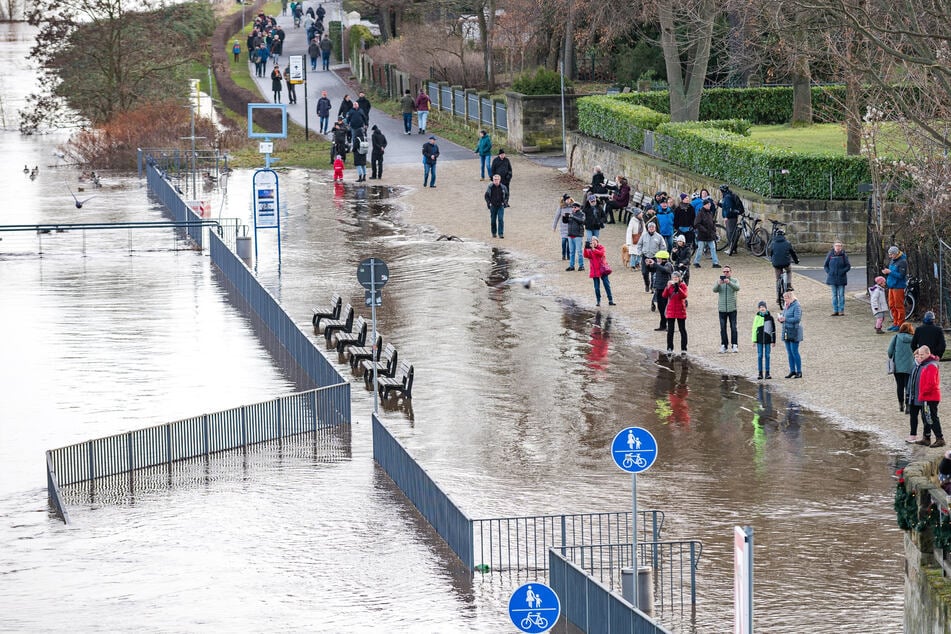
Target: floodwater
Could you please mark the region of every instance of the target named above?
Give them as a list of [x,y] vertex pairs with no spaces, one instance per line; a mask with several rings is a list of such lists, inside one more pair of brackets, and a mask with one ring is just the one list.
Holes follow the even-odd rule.
[[[73,527],[64,527],[47,512],[42,450],[250,402],[309,387],[259,338],[257,325],[234,307],[207,259],[164,230],[137,233],[4,234],[0,247],[0,286],[3,290],[0,438],[0,630],[252,630],[486,632],[510,631],[504,605],[519,580],[498,573],[471,578],[372,462],[369,425],[373,397],[355,380],[352,428],[259,447],[135,479],[69,490]],[[330,185],[323,175],[290,169],[282,174],[282,259],[277,263],[276,232],[262,233],[257,274],[305,329],[312,309],[338,290],[368,316],[354,270],[369,254],[387,261],[392,275],[378,313],[380,331],[417,370],[412,407],[384,411],[385,423],[471,517],[628,510],[631,479],[613,466],[607,450],[614,433],[630,424],[649,428],[657,439],[661,457],[638,481],[638,508],[659,508],[668,514],[664,539],[702,539],[697,611],[662,615],[679,631],[728,632],[732,619],[732,526],[751,525],[755,531],[755,626],[764,632],[899,632],[903,603],[901,539],[891,511],[891,467],[902,455],[867,433],[850,430],[737,377],[707,371],[689,361],[660,359],[636,345],[621,322],[574,306],[542,283],[530,289],[503,283],[537,269],[537,263],[485,244],[436,241],[436,231],[402,224],[398,189]],[[58,137],[28,138],[7,131],[0,139],[8,164],[0,183],[19,203],[3,212],[3,223],[161,218],[134,176],[106,175],[105,186],[81,212],[74,208],[63,181],[79,186],[73,169],[43,167],[35,182],[22,175],[19,163],[48,165]],[[224,192],[208,192],[215,214],[247,217],[251,173],[236,172]],[[21,54],[28,33],[0,42],[0,59],[23,75],[2,90],[29,84]]]

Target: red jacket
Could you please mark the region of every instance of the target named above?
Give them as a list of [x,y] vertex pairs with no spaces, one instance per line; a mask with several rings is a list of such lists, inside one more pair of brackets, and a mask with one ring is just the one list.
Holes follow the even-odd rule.
[[675,284],[670,284],[665,287],[662,293],[663,297],[668,298],[668,302],[665,313],[665,318],[678,318],[687,319],[685,302],[687,298],[687,286],[682,282]]
[[938,360],[937,356],[931,355],[927,361],[921,366],[919,375],[918,386],[918,400],[921,402],[940,402],[941,400],[939,368],[937,364]]
[[605,253],[605,247],[599,243],[597,247],[587,248],[583,250],[583,254],[584,258],[589,259],[589,278],[600,278],[613,272],[607,263]]

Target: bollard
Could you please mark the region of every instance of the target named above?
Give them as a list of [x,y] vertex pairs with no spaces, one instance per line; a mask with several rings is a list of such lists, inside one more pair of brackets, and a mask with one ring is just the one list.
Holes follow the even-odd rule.
[[634,606],[633,585],[634,580],[633,575],[633,568],[629,567],[621,568],[622,594],[623,599]]
[[239,258],[248,261],[252,258],[252,236],[238,236],[236,239],[236,251]]

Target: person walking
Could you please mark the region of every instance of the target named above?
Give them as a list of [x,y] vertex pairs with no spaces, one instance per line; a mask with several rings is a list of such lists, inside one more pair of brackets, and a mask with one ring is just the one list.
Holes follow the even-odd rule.
[[552,232],[559,230],[561,239],[561,256],[562,261],[568,260],[570,249],[569,226],[569,221],[572,209],[573,199],[566,192],[562,197],[561,202],[555,213],[552,226]]
[[946,348],[946,341],[944,333],[940,327],[935,325],[935,314],[931,311],[927,311],[923,317],[923,323],[918,328],[914,330],[914,337],[911,343],[911,349],[914,350],[922,346],[928,346],[929,350],[940,360],[944,355]]
[[[596,302],[596,306],[600,306],[601,300],[601,284],[603,283],[610,307],[616,305],[614,301],[610,284],[609,277],[612,271],[607,262],[605,248],[600,243],[597,237],[593,237],[585,246],[583,253],[584,258],[589,259],[589,276],[593,281],[595,292]],[[497,175],[493,177],[494,181],[499,176]]]
[[371,174],[370,179],[381,179],[383,174],[383,160],[385,149],[387,145],[387,139],[377,125],[373,125],[371,129],[372,130],[371,141],[372,148],[371,153]]
[[288,96],[288,104],[297,104],[296,95],[296,91],[295,84],[291,82],[290,68],[289,64],[285,67],[284,74],[284,78],[286,85]]
[[693,262],[694,268],[701,268],[700,261],[705,249],[709,249],[714,269],[720,267],[716,249],[717,233],[714,202],[711,197],[706,197],[697,212],[694,224],[696,234],[697,248]]
[[889,260],[887,267],[883,268],[881,273],[886,276],[886,282],[888,289],[888,305],[891,312],[893,325],[887,329],[893,332],[898,331],[906,316],[904,307],[905,291],[908,279],[907,270],[907,257],[897,246],[893,245],[888,249],[887,253]]
[[240,58],[241,50],[241,44],[236,38],[233,42],[232,50],[234,61],[235,63],[239,62]]
[[415,112],[415,100],[412,96],[410,90],[406,88],[404,95],[401,99],[400,104],[404,127],[404,134],[409,135],[411,134],[412,126],[412,117]]
[[328,134],[328,125],[332,104],[327,95],[327,91],[323,90],[320,97],[317,102],[316,110],[319,120],[319,130],[321,134]]
[[418,95],[415,101],[415,108],[417,113],[418,123],[418,134],[425,134],[428,116],[431,102],[430,98],[427,94],[425,88],[421,87]]
[[871,311],[876,319],[875,324],[875,332],[883,335],[884,331],[882,328],[885,317],[888,313],[888,308],[886,292],[886,280],[883,276],[878,276],[874,279],[875,283],[869,290]]
[[[719,350],[721,354],[727,352],[727,346],[730,345],[730,352],[738,353],[737,306],[736,294],[740,291],[739,281],[732,277],[732,269],[728,266],[724,266],[718,280],[713,287],[713,292],[718,294],[718,308],[721,344]],[[729,340],[727,336],[727,325],[728,321],[730,327]]]
[[366,124],[369,125],[370,119],[370,112],[372,107],[371,103],[362,90],[358,94],[358,98],[356,103],[358,104],[366,120]]
[[833,317],[844,316],[845,292],[847,284],[847,274],[851,267],[850,262],[841,242],[836,241],[831,251],[827,255],[823,267],[827,276],[826,283],[832,290],[832,297]]
[[436,167],[439,154],[439,148],[436,142],[435,136],[430,135],[428,141],[422,145],[422,150],[424,173],[424,182],[423,187],[436,188]]
[[332,43],[328,36],[324,36],[320,43],[320,48],[322,60],[322,70],[329,72],[330,58],[333,47]]
[[281,94],[282,93],[283,77],[278,64],[275,63],[270,76],[271,77],[272,85],[273,101],[278,104],[282,103]]
[[485,191],[484,198],[490,213],[490,227],[493,238],[497,237],[504,240],[504,211],[508,204],[508,191],[498,175],[494,175],[491,183]]
[[760,301],[757,306],[757,312],[754,316],[752,330],[752,342],[756,345],[757,355],[757,367],[758,371],[757,380],[771,379],[770,367],[771,346],[775,345],[776,335],[775,321],[768,309],[767,301]]
[[782,334],[785,344],[790,371],[785,378],[802,378],[802,372],[801,357],[799,351],[799,345],[803,338],[803,329],[801,321],[802,315],[802,309],[793,291],[786,291],[783,296],[785,307],[782,314],[776,319],[783,324]]
[[667,331],[667,318],[666,314],[667,298],[663,296],[663,292],[671,278],[673,272],[671,264],[668,262],[669,258],[669,253],[665,250],[660,250],[655,253],[654,258],[645,261],[645,264],[653,274],[652,287],[653,293],[651,309],[652,311],[656,309],[660,315],[660,324],[654,331]]
[[311,70],[316,72],[317,61],[321,54],[320,43],[316,37],[311,39],[308,48],[308,55],[310,59]]
[[[908,402],[907,387],[909,377],[914,367],[914,357],[912,344],[915,328],[910,322],[905,322],[891,339],[887,349],[887,358],[891,360],[892,372],[896,386],[896,392],[899,403],[899,411],[904,413],[906,403]],[[915,442],[919,439],[915,437],[907,442]],[[911,435],[916,436],[916,425]]]
[[[914,444],[933,448],[945,446],[937,409],[941,399],[940,384],[940,374],[937,356],[933,355],[927,346],[922,346],[914,352],[916,365],[909,380],[909,388],[910,420],[913,436],[917,427],[917,416],[920,411],[924,421],[923,438]],[[932,432],[935,436],[935,441],[931,441]]]
[[569,260],[569,265],[565,271],[574,271],[576,259],[579,271],[585,270],[582,250],[583,238],[585,232],[584,223],[585,217],[580,204],[574,201],[571,205],[571,212],[568,218]]
[[485,181],[487,172],[490,179],[493,173],[491,170],[492,152],[492,141],[490,135],[484,130],[479,131],[480,138],[477,145],[473,151],[479,156],[480,164],[480,180]]
[[667,321],[667,354],[673,354],[674,328],[676,322],[680,332],[681,355],[686,356],[688,338],[685,324],[687,315],[686,310],[688,287],[682,280],[680,272],[674,271],[667,285],[661,293],[666,301],[665,314]]
[[501,177],[501,182],[510,190],[510,185],[513,174],[511,163],[505,154],[505,149],[499,149],[498,155],[491,161],[491,176],[498,175]]

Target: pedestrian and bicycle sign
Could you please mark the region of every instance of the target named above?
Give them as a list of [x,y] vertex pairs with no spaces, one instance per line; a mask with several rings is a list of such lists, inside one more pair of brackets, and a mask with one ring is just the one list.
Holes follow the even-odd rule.
[[519,587],[512,595],[509,601],[509,615],[513,623],[520,631],[532,634],[547,632],[554,626],[560,615],[560,602],[554,591],[548,586],[542,583],[532,582]]
[[612,443],[611,455],[618,467],[627,472],[636,474],[646,470],[653,465],[657,457],[657,442],[650,432],[645,429],[637,427],[630,427],[620,431],[615,437]]

